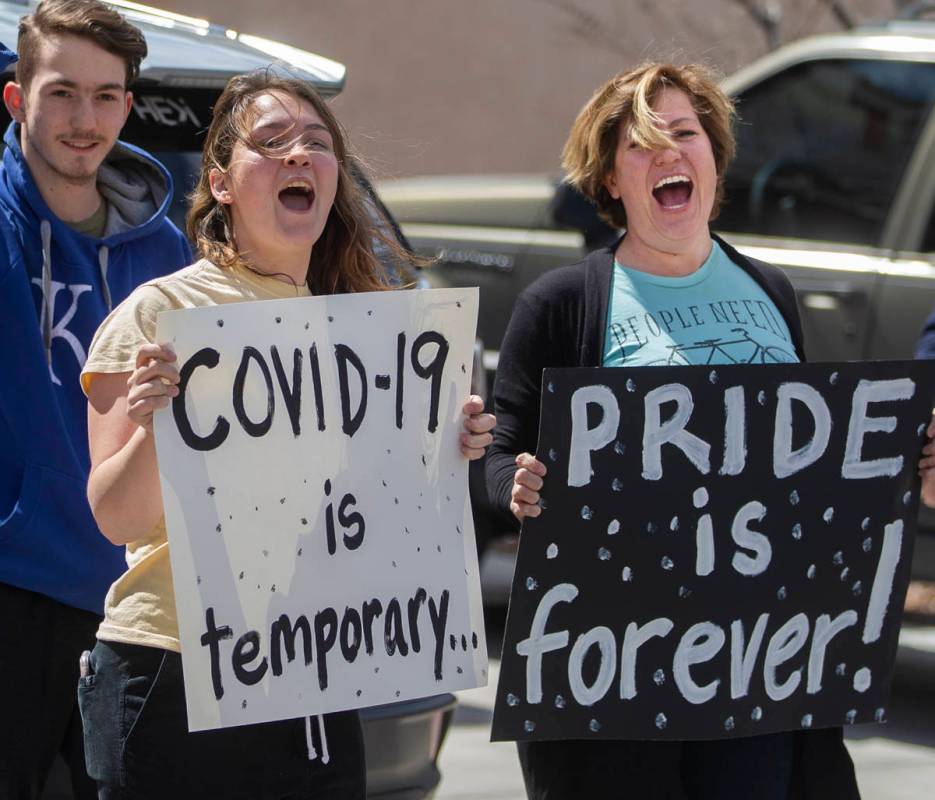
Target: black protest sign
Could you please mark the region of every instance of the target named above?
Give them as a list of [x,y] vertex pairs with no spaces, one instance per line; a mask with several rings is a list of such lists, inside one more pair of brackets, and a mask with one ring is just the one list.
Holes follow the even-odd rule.
[[935,373],[925,362],[545,370],[537,457],[547,465],[541,517],[525,520],[513,586],[493,726],[493,739],[708,739],[884,720],[912,551],[918,502],[917,462],[932,409]]

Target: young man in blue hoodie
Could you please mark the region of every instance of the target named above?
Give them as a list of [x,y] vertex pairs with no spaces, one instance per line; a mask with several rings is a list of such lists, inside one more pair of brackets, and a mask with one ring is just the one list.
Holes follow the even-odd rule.
[[192,257],[185,239],[166,217],[172,194],[171,176],[153,157],[116,139],[133,105],[129,86],[147,52],[141,31],[96,0],[46,0],[19,24],[17,78],[3,87],[3,100],[13,120],[5,135],[0,180],[0,313],[7,364],[0,386],[0,685],[6,686],[0,728],[0,798],[39,798],[56,751],[68,759],[76,798],[97,797],[84,768],[81,723],[76,701],[80,653],[92,647],[107,588],[125,569],[123,548],[113,547],[99,532],[86,501],[86,483],[89,466],[86,402],[78,381],[91,338],[103,319],[136,285],[190,263]]

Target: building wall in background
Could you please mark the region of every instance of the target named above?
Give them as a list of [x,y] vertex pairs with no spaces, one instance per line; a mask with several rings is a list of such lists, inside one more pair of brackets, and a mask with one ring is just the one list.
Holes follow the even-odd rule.
[[[841,29],[824,0],[499,0],[148,0],[169,10],[204,18],[237,30],[277,39],[345,63],[349,73],[345,92],[333,102],[336,111],[378,177],[455,172],[558,172],[560,150],[574,116],[600,82],[643,59],[703,60],[726,74],[767,51],[767,38],[744,5],[779,7],[783,16],[779,31],[784,42],[812,33]],[[859,22],[890,15],[894,0],[842,0]]]

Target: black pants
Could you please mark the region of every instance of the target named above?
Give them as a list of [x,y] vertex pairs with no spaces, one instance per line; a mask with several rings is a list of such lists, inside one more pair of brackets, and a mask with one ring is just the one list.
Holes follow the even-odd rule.
[[794,750],[794,733],[781,733],[740,739],[697,742],[585,741],[550,741],[519,744],[519,754],[528,796],[534,800],[618,800],[784,800],[789,796]]
[[75,800],[93,800],[97,792],[85,769],[81,723],[74,690],[78,679],[80,652],[92,646],[100,618],[94,614],[67,606],[42,595],[0,583],[0,684],[5,688],[0,717],[0,798],[7,800],[31,800],[41,795],[51,765],[57,753],[61,753],[70,768]]
[[366,779],[362,732],[356,711],[323,716],[323,733],[316,717],[188,733],[180,654],[156,648],[98,641],[91,655],[91,674],[80,679],[78,691],[84,725],[88,770],[98,784],[100,800],[184,800],[188,798],[223,798],[227,800],[316,800],[320,798],[364,800]]

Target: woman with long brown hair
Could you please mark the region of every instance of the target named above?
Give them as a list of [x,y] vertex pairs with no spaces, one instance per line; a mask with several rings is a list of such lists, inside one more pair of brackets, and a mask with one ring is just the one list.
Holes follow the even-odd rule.
[[[200,260],[186,269],[142,285],[106,319],[95,337],[81,378],[89,399],[89,434],[92,465],[88,488],[90,504],[103,534],[114,543],[127,546],[128,571],[110,588],[88,675],[79,686],[89,771],[98,784],[100,797],[362,798],[366,795],[363,744],[356,711],[329,714],[314,723],[301,719],[188,734],[175,604],[152,427],[153,412],[178,395],[179,375],[172,350],[155,342],[156,317],[160,311],[225,303],[393,288],[372,246],[380,241],[401,264],[410,257],[374,225],[353,174],[357,167],[340,126],[313,86],[263,71],[232,79],[216,104],[188,222],[189,234],[197,244]],[[489,441],[494,418],[483,413],[480,398],[469,399],[460,448],[467,459],[479,458]]]

